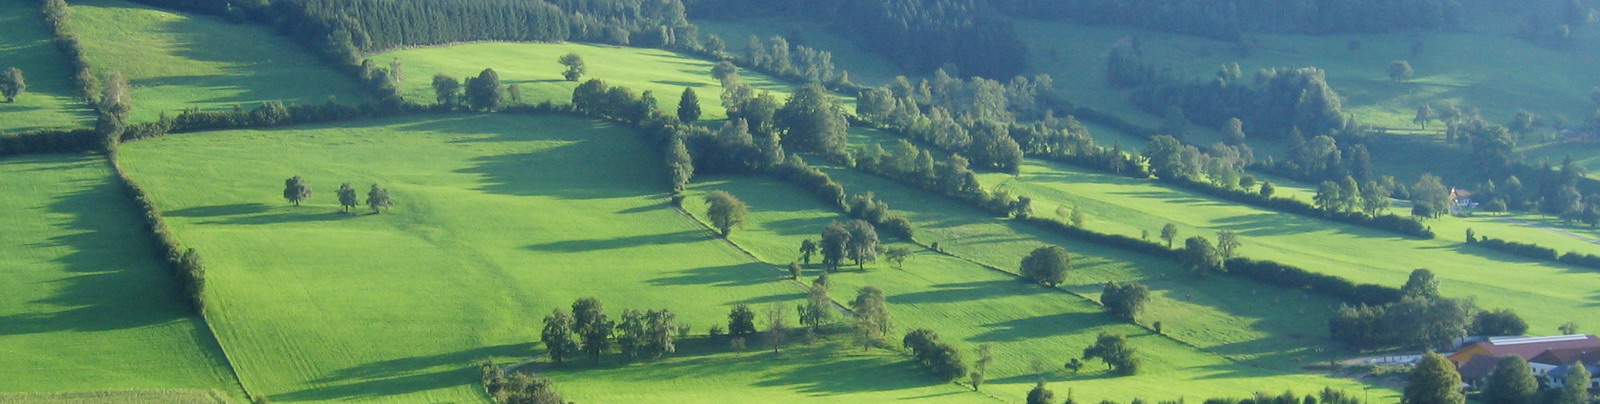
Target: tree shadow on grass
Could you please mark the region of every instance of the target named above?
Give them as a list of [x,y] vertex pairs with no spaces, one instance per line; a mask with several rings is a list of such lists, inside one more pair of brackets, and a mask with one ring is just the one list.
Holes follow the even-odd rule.
[[235,217],[219,220],[206,221],[200,224],[250,225],[263,225],[287,223],[345,220],[367,215],[358,210],[353,214],[335,211],[308,211],[276,213]]
[[266,212],[269,208],[267,205],[259,203],[243,203],[239,204],[194,207],[181,209],[164,212],[163,216],[174,217],[193,217],[198,218],[222,216],[230,216],[256,214]]
[[960,283],[952,283],[932,285],[933,290],[894,295],[887,298],[888,303],[895,304],[953,303],[1017,295],[1030,295],[1048,293],[1043,288],[1031,287],[1021,280],[1001,280]]
[[646,282],[653,286],[692,286],[696,285],[726,287],[734,287],[749,286],[778,281],[778,272],[772,270],[770,265],[757,263],[740,264],[694,268],[673,272],[666,276],[651,279]]
[[1086,328],[1104,326],[1114,324],[1107,314],[1096,312],[1069,312],[984,324],[983,327],[988,330],[969,339],[975,342],[1013,342],[1052,336],[1077,333]]
[[529,250],[550,252],[581,252],[623,249],[698,242],[705,240],[705,235],[702,231],[687,230],[678,232],[649,234],[608,239],[570,240],[531,245],[524,247]]
[[125,329],[177,321],[194,317],[179,296],[179,288],[163,263],[157,260],[149,235],[143,229],[142,219],[122,199],[122,190],[107,178],[78,191],[58,195],[43,211],[66,215],[71,219],[58,225],[68,230],[65,234],[28,245],[35,248],[67,248],[70,252],[52,260],[65,272],[37,282],[39,287],[57,290],[53,296],[27,303],[40,306],[30,308],[47,312],[14,314],[0,317],[0,335],[44,333],[69,330],[85,332]]
[[324,400],[385,397],[460,386],[477,382],[480,376],[474,362],[490,357],[530,357],[529,344],[507,344],[498,346],[483,347],[436,355],[415,357],[373,362],[333,372],[313,382],[330,386],[308,389],[272,396],[273,400],[296,401],[320,401]]

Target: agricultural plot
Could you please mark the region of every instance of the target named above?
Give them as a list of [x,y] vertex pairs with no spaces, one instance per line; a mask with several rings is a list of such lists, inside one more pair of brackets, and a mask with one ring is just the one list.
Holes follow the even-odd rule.
[[[452,115],[264,130],[227,131],[169,137],[123,145],[124,165],[151,191],[177,236],[206,256],[212,317],[248,389],[278,401],[375,400],[389,402],[464,402],[482,400],[474,361],[494,356],[503,362],[537,356],[540,318],[580,297],[599,297],[615,319],[623,309],[669,308],[698,334],[725,320],[732,303],[794,302],[804,294],[770,265],[750,260],[668,206],[656,153],[628,130],[577,118],[493,115]],[[912,383],[916,376],[881,374],[903,366],[883,358],[840,357],[833,362],[854,387],[825,387],[794,374],[821,363],[811,359],[772,363],[759,373],[656,379],[659,375],[716,364],[751,367],[738,357],[710,354],[619,367],[611,355],[600,369],[550,372],[570,398],[594,402],[658,391],[662,401],[733,395],[793,399],[879,401],[883,398],[959,392],[959,388],[934,382]],[[341,215],[333,190],[347,180],[364,190],[373,182],[391,190],[397,205],[383,215]],[[284,179],[298,174],[314,186],[312,200],[296,208],[280,198]],[[674,396],[663,392],[688,386],[700,389]]]
[[226,110],[236,107],[251,108],[265,101],[278,101],[288,104],[320,104],[333,100],[348,104],[366,102],[365,92],[353,81],[333,70],[287,39],[276,35],[268,27],[252,24],[233,24],[216,17],[184,14],[118,0],[91,0],[73,3],[72,29],[81,37],[90,66],[100,75],[119,70],[132,86],[132,122],[155,121],[162,113],[175,114],[187,109]]
[[19,132],[48,128],[84,126],[93,116],[76,92],[65,57],[58,51],[51,39],[49,29],[44,23],[39,11],[39,2],[24,0],[0,0],[0,26],[8,27],[0,36],[0,69],[15,67],[23,71],[27,86],[26,92],[13,103],[0,102],[0,131]]
[[[1356,381],[1300,373],[1289,366],[1274,370],[1272,359],[1305,354],[1285,345],[1268,346],[1226,339],[1243,337],[1267,339],[1274,327],[1265,324],[1294,316],[1213,304],[1228,298],[1205,293],[1246,293],[1245,285],[1212,278],[1191,289],[1176,287],[1150,260],[1122,256],[1000,223],[973,210],[935,200],[933,196],[838,171],[829,173],[855,190],[872,190],[919,225],[919,241],[939,240],[947,251],[989,258],[981,252],[992,250],[1012,262],[1044,242],[1063,245],[1074,253],[1074,271],[1068,279],[1070,293],[1046,289],[968,261],[901,241],[887,246],[911,248],[916,253],[899,268],[884,262],[842,269],[831,276],[833,299],[849,300],[859,286],[877,286],[885,291],[900,333],[917,327],[935,330],[947,341],[953,341],[970,362],[980,344],[991,344],[996,357],[983,391],[1010,402],[1021,402],[1039,378],[1050,380],[1059,396],[1070,387],[1078,401],[1191,398],[1247,394],[1260,389],[1310,391],[1329,386],[1352,391],[1364,387]],[[696,184],[685,208],[696,213],[705,211],[699,195],[710,190],[725,190],[745,200],[751,207],[750,221],[729,238],[767,262],[782,263],[798,259],[797,247],[803,239],[814,239],[827,222],[843,219],[815,199],[791,186],[763,178],[710,178]],[[1153,286],[1156,296],[1141,322],[1164,321],[1167,332],[1178,340],[1154,334],[1151,330],[1116,320],[1086,299],[1097,298],[1099,282],[1138,279]],[[1079,356],[1101,331],[1126,333],[1140,351],[1145,367],[1138,376],[1114,377],[1095,361],[1078,374],[1062,371],[1062,363]],[[1210,343],[1209,349],[1255,359],[1241,364],[1179,342]],[[810,265],[801,279],[808,281],[820,273],[820,265]],[[1240,350],[1281,348],[1284,352],[1242,354]],[[1285,307],[1306,307],[1309,303],[1295,296]],[[1173,294],[1200,293],[1191,302]],[[1262,290],[1261,297],[1279,296],[1279,291]],[[995,262],[1010,269],[1016,263]]]
[[[571,43],[550,44],[490,42],[400,50],[374,55],[371,59],[384,65],[398,58],[407,77],[402,86],[402,95],[410,101],[428,104],[436,102],[430,78],[438,73],[460,79],[477,76],[483,69],[494,69],[505,86],[520,86],[525,102],[531,104],[548,101],[558,104],[569,104],[574,89],[583,81],[599,79],[613,86],[626,86],[637,92],[652,91],[663,110],[675,111],[685,87],[694,88],[704,113],[702,119],[725,119],[725,111],[718,100],[724,89],[710,73],[715,63],[664,50]],[[740,70],[743,82],[757,89],[771,91],[781,99],[785,99],[790,86],[752,71]],[[588,72],[578,81],[568,81],[561,77],[566,68],[557,60],[568,53],[578,54],[584,59]]]
[[[0,216],[0,273],[5,281],[0,283],[0,402],[30,401],[57,402],[55,397],[104,397],[107,402],[152,402],[144,397],[210,396],[239,397],[243,394],[211,334],[182,299],[180,289],[167,268],[156,258],[143,223],[101,157],[74,155],[43,155],[0,159],[0,208],[9,213]],[[48,393],[31,395],[13,395],[22,392]]]
[[[1481,234],[1527,235],[1530,228],[1515,228],[1513,223],[1476,221],[1463,224],[1459,218],[1435,229],[1441,236],[1433,240],[1409,239],[1382,231],[1318,220],[1229,202],[1164,186],[1159,183],[1085,172],[1061,165],[1029,160],[1020,177],[998,174],[983,174],[980,179],[987,186],[1002,186],[1016,193],[1033,197],[1038,208],[1049,213],[1061,205],[1082,207],[1088,217],[1086,226],[1094,230],[1138,237],[1146,231],[1153,240],[1166,222],[1178,225],[1181,238],[1198,235],[1213,238],[1219,230],[1235,230],[1244,241],[1242,256],[1277,261],[1311,270],[1345,277],[1357,282],[1397,286],[1405,281],[1407,274],[1415,268],[1429,268],[1441,277],[1443,292],[1452,297],[1473,297],[1481,308],[1513,308],[1531,324],[1533,332],[1548,332],[1567,320],[1583,321],[1584,314],[1599,298],[1591,292],[1600,286],[1600,275],[1591,270],[1526,259],[1462,244],[1465,227],[1473,227]],[[1573,248],[1583,247],[1572,239],[1557,244],[1553,235],[1538,235],[1542,242]],[[1518,281],[1506,282],[1508,276]]]

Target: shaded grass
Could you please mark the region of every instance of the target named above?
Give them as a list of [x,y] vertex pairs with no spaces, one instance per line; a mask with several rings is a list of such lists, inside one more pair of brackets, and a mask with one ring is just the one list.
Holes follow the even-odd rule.
[[[209,267],[211,314],[248,387],[277,401],[378,400],[388,402],[481,402],[475,361],[486,357],[523,358],[539,355],[539,318],[583,296],[599,297],[616,319],[623,309],[669,308],[696,331],[724,321],[733,303],[791,301],[801,297],[796,286],[781,280],[772,266],[747,259],[666,205],[668,185],[653,151],[628,130],[576,118],[496,115],[455,115],[403,118],[267,130],[226,131],[168,137],[123,145],[124,164],[152,193],[178,237],[204,254]],[[657,380],[650,376],[675,372],[671,365],[560,376],[559,389],[590,401],[613,401],[612,394],[678,389],[680,379]],[[816,396],[812,382],[773,382],[764,376],[700,374],[707,396],[752,395],[787,400]],[[332,192],[340,182],[378,183],[391,190],[398,205],[382,215],[340,215]],[[821,398],[871,401],[880,394],[959,391],[939,385],[873,384],[867,380]],[[279,199],[282,180],[295,174],[307,177],[317,193],[304,206],[294,207]],[[832,361],[847,375],[878,373],[885,363],[841,358]],[[770,372],[783,373],[818,362],[772,363]],[[635,378],[613,379],[617,372],[643,372]]]
[[268,27],[248,24],[231,24],[217,17],[178,13],[119,0],[88,0],[73,3],[72,28],[82,39],[88,62],[99,75],[120,71],[132,86],[132,121],[153,121],[162,113],[174,114],[185,109],[224,110],[239,106],[249,109],[265,101],[279,101],[289,104],[321,104],[331,99],[348,104],[367,102],[364,91],[354,82],[329,68],[286,38],[277,36]]
[[151,403],[170,404],[225,404],[231,402],[222,395],[213,391],[193,390],[119,390],[115,391],[100,391],[65,393],[46,393],[0,394],[0,404],[78,404],[101,403],[137,404]]
[[[916,253],[899,270],[887,263],[868,264],[863,272],[852,266],[832,275],[834,300],[849,301],[860,286],[876,286],[885,290],[900,333],[917,327],[934,329],[971,358],[979,344],[993,344],[997,359],[984,390],[1008,401],[1021,401],[1040,376],[1072,387],[1078,399],[1089,401],[1244,395],[1267,386],[1309,391],[1331,386],[1351,390],[1362,388],[1358,382],[1299,373],[1290,357],[1312,355],[1304,342],[1273,333],[1301,320],[1289,311],[1323,301],[1295,298],[1278,305],[1224,303],[1247,293],[1247,285],[1223,278],[1177,278],[1157,262],[1039,234],[935,197],[846,171],[829,170],[852,191],[872,190],[918,225],[919,241],[939,241],[946,250],[1005,267],[1042,243],[1062,244],[1074,253],[1074,269],[1065,288],[1079,295],[1050,290],[963,260],[902,242],[889,245],[913,248]],[[770,263],[797,260],[800,240],[813,239],[829,221],[844,220],[814,198],[788,185],[763,178],[715,177],[697,181],[685,208],[697,213],[705,211],[699,196],[711,190],[727,190],[751,205],[750,221],[729,238]],[[1153,286],[1156,296],[1141,322],[1163,321],[1169,335],[1248,362],[1238,363],[1112,318],[1085,298],[1096,298],[1100,281],[1138,279]],[[1077,356],[1102,330],[1130,334],[1145,361],[1145,371],[1134,377],[1110,377],[1096,361],[1076,376],[1059,371],[1062,363]],[[1294,295],[1266,288],[1256,299]],[[802,279],[808,281],[818,274],[820,265],[811,265]]]
[[40,2],[25,0],[0,0],[0,25],[7,28],[0,32],[0,69],[16,67],[23,71],[28,89],[13,103],[0,102],[0,131],[18,132],[49,128],[82,126],[92,119],[92,114],[76,93],[66,58],[57,49],[51,39],[50,32],[38,10]]
[[9,213],[0,216],[0,264],[5,281],[0,283],[0,392],[65,392],[85,390],[164,389],[224,390],[233,395],[242,395],[213,338],[182,299],[180,289],[162,263],[157,261],[142,221],[113,179],[109,167],[101,157],[77,155],[41,155],[0,159],[0,208]]
[[[433,105],[436,96],[430,82],[435,74],[446,74],[459,80],[476,76],[484,69],[494,69],[505,86],[521,86],[525,102],[531,104],[548,101],[558,104],[569,104],[574,90],[583,80],[600,79],[613,86],[627,86],[635,92],[653,91],[661,109],[675,113],[684,87],[694,88],[704,113],[702,119],[725,119],[725,110],[719,101],[723,88],[711,75],[712,62],[665,50],[571,43],[518,43],[488,42],[400,50],[374,55],[373,60],[384,65],[398,57],[407,76],[400,91],[408,101]],[[781,100],[787,97],[788,85],[752,71],[741,70],[743,81],[759,90],[771,90]],[[567,53],[577,53],[586,61],[587,73],[578,82],[566,81],[561,74],[566,68],[556,61]]]

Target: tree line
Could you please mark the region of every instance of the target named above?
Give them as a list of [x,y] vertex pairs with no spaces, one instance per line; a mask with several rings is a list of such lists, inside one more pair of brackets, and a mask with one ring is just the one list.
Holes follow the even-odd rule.
[[1469,227],[1466,244],[1472,245],[1524,257],[1529,258],[1548,261],[1555,261],[1571,265],[1596,269],[1600,269],[1600,255],[1582,253],[1575,251],[1559,253],[1554,249],[1531,243],[1524,243],[1493,238],[1488,236],[1476,235]]
[[692,0],[687,2],[692,15],[716,19],[765,16],[822,21],[863,48],[885,56],[903,70],[926,73],[944,67],[962,76],[1005,77],[1014,75],[1027,67],[1027,53],[1010,20],[996,11],[988,0],[937,0],[805,1],[791,0],[762,2],[757,8],[735,0]]
[[1247,41],[1250,33],[1323,34],[1393,32],[1412,30],[1440,30],[1460,27],[1463,10],[1460,2],[1452,0],[1295,0],[1289,1],[1267,0],[1167,0],[1134,2],[1111,0],[993,0],[995,5],[1009,15],[1019,18],[1055,19],[1095,25],[1123,25],[1145,29],[1194,35],[1229,41]]

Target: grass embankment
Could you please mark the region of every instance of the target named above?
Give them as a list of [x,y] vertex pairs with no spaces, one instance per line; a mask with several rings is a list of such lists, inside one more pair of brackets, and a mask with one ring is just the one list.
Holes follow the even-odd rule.
[[8,27],[0,34],[0,69],[15,67],[24,72],[28,90],[13,103],[5,103],[0,98],[0,131],[21,132],[47,128],[83,126],[93,119],[91,112],[76,93],[66,59],[51,40],[50,31],[39,12],[39,2],[27,0],[0,0],[0,26]]
[[[179,287],[155,255],[139,214],[135,212],[103,159],[95,156],[40,155],[0,159],[0,209],[0,228],[8,229],[0,239],[0,270],[6,281],[0,283],[0,401],[62,396],[52,393],[103,390],[114,392],[72,393],[66,396],[103,397],[105,402],[123,402],[156,393],[128,389],[161,390],[177,389],[226,391],[225,395],[242,396],[214,339],[180,296]],[[3,394],[24,392],[51,393],[43,396]]]
[[[407,76],[401,91],[406,100],[426,104],[436,102],[431,80],[435,74],[444,74],[461,79],[475,77],[486,68],[495,70],[504,86],[519,85],[523,92],[524,102],[532,104],[548,101],[558,104],[570,103],[573,90],[584,81],[600,79],[613,86],[627,86],[637,93],[653,91],[661,109],[675,113],[684,87],[694,88],[704,113],[702,119],[724,119],[726,113],[719,100],[724,88],[711,75],[712,62],[665,50],[571,43],[555,44],[488,42],[401,50],[374,55],[372,60],[385,65],[398,57]],[[740,69],[743,82],[759,90],[771,90],[781,101],[787,97],[789,86],[752,71]],[[586,61],[587,73],[578,81],[568,81],[561,77],[566,68],[556,61],[567,53],[577,53]]]
[[[152,194],[180,239],[206,256],[212,317],[247,386],[280,402],[367,399],[391,402],[481,401],[474,361],[492,356],[506,360],[536,356],[542,316],[583,296],[600,297],[615,320],[623,309],[670,308],[698,334],[725,320],[732,303],[796,302],[803,294],[796,285],[780,279],[775,268],[741,255],[668,206],[658,154],[628,130],[573,117],[455,116],[405,118],[267,130],[226,131],[167,137],[123,145],[124,165]],[[957,387],[884,370],[904,368],[899,359],[839,357],[829,363],[807,358],[766,364],[761,372],[689,373],[687,369],[755,368],[737,356],[709,355],[595,370],[549,372],[569,399],[587,402],[639,396],[664,402],[735,396],[776,400],[871,401],[960,391]],[[398,205],[384,215],[341,215],[333,191],[346,180],[362,191],[375,182],[390,190]],[[317,192],[305,206],[293,207],[280,198],[284,178],[302,174]],[[828,369],[814,378],[807,374],[819,365]]]
[[154,121],[162,112],[174,115],[185,109],[226,110],[239,106],[249,109],[265,101],[279,101],[289,104],[323,104],[331,98],[348,105],[367,101],[364,91],[353,81],[333,70],[286,38],[275,35],[269,27],[252,24],[231,24],[218,17],[184,14],[118,0],[87,0],[73,3],[72,28],[82,39],[89,65],[100,75],[120,70],[132,87],[132,122]]

